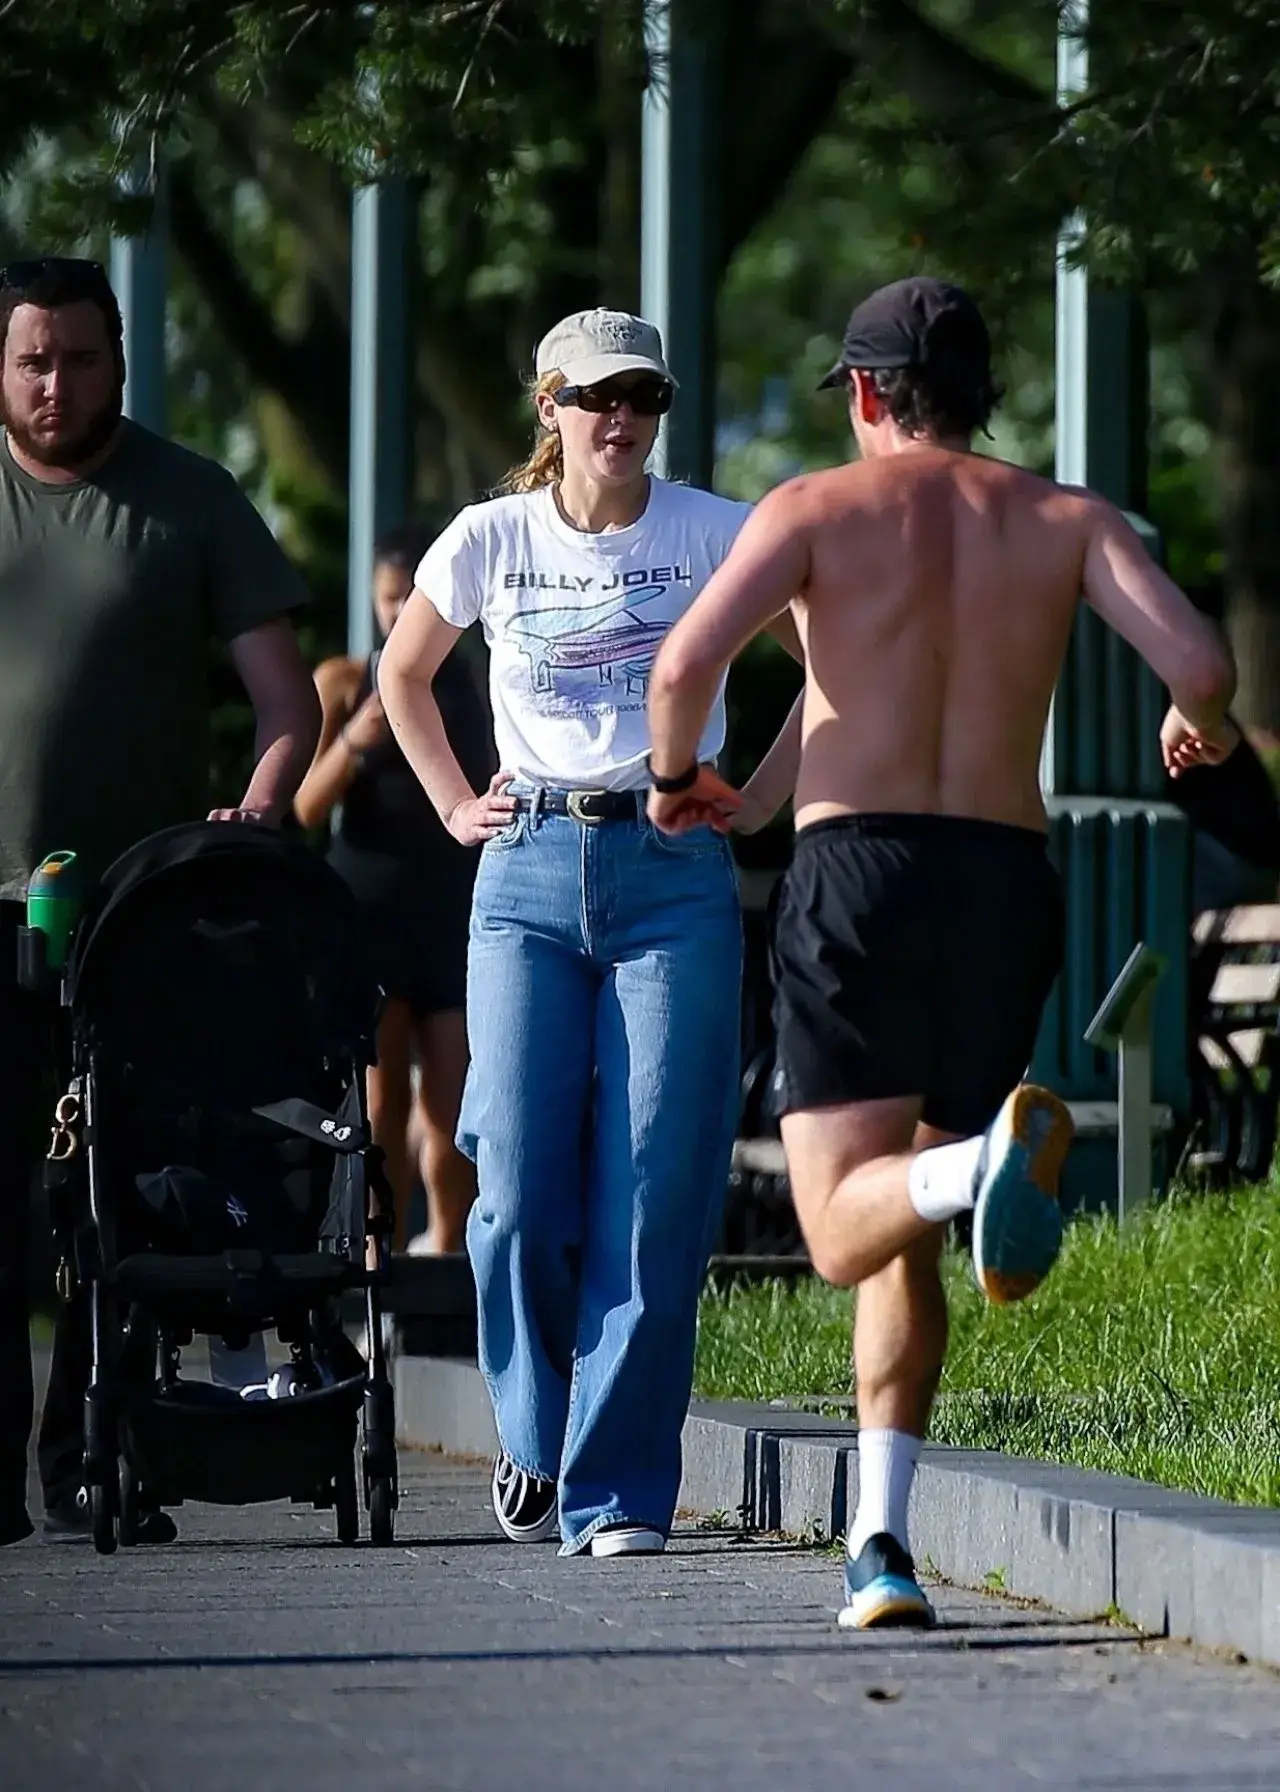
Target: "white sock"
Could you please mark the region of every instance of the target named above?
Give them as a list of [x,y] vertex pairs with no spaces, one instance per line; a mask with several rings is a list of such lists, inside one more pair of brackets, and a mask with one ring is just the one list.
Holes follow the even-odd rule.
[[972,1208],[974,1204],[974,1179],[985,1136],[979,1136],[931,1148],[918,1153],[913,1159],[908,1169],[908,1196],[917,1214],[926,1221],[943,1223]]
[[847,1554],[854,1560],[870,1537],[887,1531],[906,1549],[908,1501],[921,1445],[920,1438],[896,1429],[860,1429],[858,1433],[859,1495],[855,1519],[847,1541]]

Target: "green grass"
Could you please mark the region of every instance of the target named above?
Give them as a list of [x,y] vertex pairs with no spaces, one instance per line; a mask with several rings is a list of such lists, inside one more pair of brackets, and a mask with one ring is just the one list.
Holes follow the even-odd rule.
[[[967,1257],[950,1254],[944,1267],[951,1312],[951,1344],[932,1431],[936,1440],[1121,1473],[1237,1501],[1280,1506],[1280,1183],[1230,1196],[1175,1195],[1120,1234],[1111,1221],[1079,1221],[1071,1226],[1058,1267],[1035,1297],[1015,1307],[991,1308],[973,1287]],[[695,1385],[704,1397],[769,1400],[850,1394],[850,1297],[808,1278],[797,1284],[742,1285],[703,1298]]]

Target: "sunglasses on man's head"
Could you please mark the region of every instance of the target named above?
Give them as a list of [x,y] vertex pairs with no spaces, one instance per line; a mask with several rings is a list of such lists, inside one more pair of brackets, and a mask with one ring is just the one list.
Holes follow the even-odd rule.
[[590,413],[610,413],[628,404],[635,415],[646,417],[662,416],[670,410],[674,396],[674,388],[670,382],[656,376],[646,376],[630,381],[617,377],[582,386],[569,385],[559,388],[553,395],[557,406],[574,406]]
[[22,291],[45,279],[55,279],[81,287],[86,291],[111,290],[105,267],[98,261],[78,258],[45,257],[11,262],[0,268],[0,290]]

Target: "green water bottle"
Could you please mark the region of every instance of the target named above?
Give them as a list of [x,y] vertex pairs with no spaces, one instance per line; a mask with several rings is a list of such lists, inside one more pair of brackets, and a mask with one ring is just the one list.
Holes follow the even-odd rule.
[[26,921],[28,928],[44,935],[46,964],[52,970],[61,971],[65,966],[71,936],[82,907],[83,893],[75,852],[62,851],[49,854],[32,873],[27,889]]

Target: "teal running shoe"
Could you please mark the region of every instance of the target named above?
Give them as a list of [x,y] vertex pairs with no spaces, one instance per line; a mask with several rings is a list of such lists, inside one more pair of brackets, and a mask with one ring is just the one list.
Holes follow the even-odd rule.
[[973,1268],[979,1287],[993,1304],[1005,1304],[1025,1298],[1040,1284],[1055,1262],[1062,1244],[1063,1222],[1057,1196],[1059,1178],[1075,1131],[1067,1105],[1047,1090],[1026,1083],[1011,1093],[986,1135],[976,1174],[972,1238]]
[[878,1533],[869,1538],[856,1559],[845,1558],[846,1605],[839,1615],[839,1626],[844,1629],[903,1628],[927,1629],[936,1626],[936,1613],[916,1580],[912,1558],[890,1533]]

